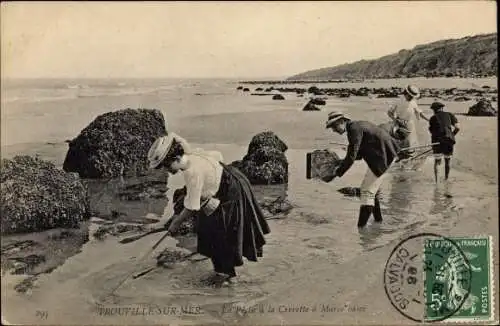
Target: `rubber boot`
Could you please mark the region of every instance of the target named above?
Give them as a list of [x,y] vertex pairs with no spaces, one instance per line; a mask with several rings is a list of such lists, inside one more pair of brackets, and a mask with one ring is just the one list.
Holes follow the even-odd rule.
[[360,228],[364,227],[367,223],[373,211],[373,206],[369,205],[361,205],[360,208],[359,216],[358,221],[358,225],[357,223],[358,228]]
[[373,215],[376,222],[381,223],[383,220],[381,211],[380,202],[378,198],[376,196],[375,200],[375,204],[373,210]]

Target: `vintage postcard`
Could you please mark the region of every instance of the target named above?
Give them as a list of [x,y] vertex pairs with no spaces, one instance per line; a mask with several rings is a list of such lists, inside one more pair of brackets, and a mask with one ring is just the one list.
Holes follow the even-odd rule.
[[1,156],[0,179],[1,251],[1,318],[4,325],[344,325],[499,324],[498,99],[497,7],[494,1],[361,1],[59,2],[33,2],[1,2]]

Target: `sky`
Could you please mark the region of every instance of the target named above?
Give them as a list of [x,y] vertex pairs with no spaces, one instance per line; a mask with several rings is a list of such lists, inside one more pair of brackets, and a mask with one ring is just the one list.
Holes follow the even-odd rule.
[[231,78],[286,77],[309,70],[378,57],[433,41],[496,32],[496,2],[477,1],[317,2],[313,1],[295,2],[43,2],[1,2],[1,64],[2,78],[58,78],[62,77],[79,78]]

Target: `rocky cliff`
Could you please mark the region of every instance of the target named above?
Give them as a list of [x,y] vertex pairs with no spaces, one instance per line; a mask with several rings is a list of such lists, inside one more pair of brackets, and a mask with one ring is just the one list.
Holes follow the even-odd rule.
[[497,33],[466,37],[459,39],[450,39],[417,46],[410,50],[402,50],[397,53],[388,55],[374,60],[363,60],[351,63],[309,71],[291,77],[287,80],[318,80],[380,78],[425,77],[437,77],[441,76],[452,77],[456,76],[465,77],[496,76],[498,67],[497,48]]

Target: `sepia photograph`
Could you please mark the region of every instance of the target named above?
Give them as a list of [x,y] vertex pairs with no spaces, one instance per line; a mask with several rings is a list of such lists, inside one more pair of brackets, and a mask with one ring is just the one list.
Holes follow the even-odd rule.
[[1,140],[0,189],[1,250],[1,322],[5,325],[408,325],[436,323],[486,325],[499,323],[498,63],[497,4],[494,0],[461,1],[147,1],[141,2],[9,1],[1,2]]

